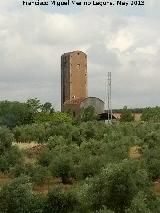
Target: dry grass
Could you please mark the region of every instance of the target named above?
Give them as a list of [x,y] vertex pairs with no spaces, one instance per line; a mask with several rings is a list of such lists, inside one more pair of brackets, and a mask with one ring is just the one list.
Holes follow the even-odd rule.
[[0,186],[2,186],[6,184],[13,179],[9,176],[9,174],[0,173]]
[[157,179],[157,180],[153,182],[153,191],[154,191],[156,195],[160,195],[160,179]]
[[37,142],[25,143],[17,143],[13,142],[12,144],[18,146],[18,147],[20,150],[24,150],[32,148],[38,145],[38,143]]
[[30,158],[25,156],[24,160],[25,162],[25,164],[35,165],[37,163],[37,159],[32,157],[33,158]]
[[73,183],[67,184],[62,184],[61,178],[49,178],[51,179],[44,181],[46,182],[40,185],[34,185],[33,190],[35,192],[40,193],[46,195],[47,195],[50,190],[55,186],[61,184],[64,190],[66,191],[70,189],[73,185]]
[[42,144],[36,142],[26,143],[17,143],[13,142],[12,145],[16,146],[22,151],[24,156],[24,160],[25,164],[36,165],[38,160],[37,159],[37,158],[45,146]]
[[49,190],[52,188],[54,188],[52,187],[61,183],[61,179],[59,178],[51,178],[47,180],[46,179],[45,183],[38,185],[34,185],[33,190],[34,191],[38,193],[41,193],[47,195]]
[[[73,184],[62,184],[61,178],[49,178],[49,179],[45,181],[45,183],[38,185],[34,185],[33,187],[33,191],[37,193],[44,194],[42,195],[47,195],[50,190],[55,186],[61,184],[66,192],[68,190],[72,187]],[[10,177],[9,174],[0,173],[0,187],[8,183],[13,180],[13,177]]]
[[140,159],[142,155],[141,147],[139,146],[134,146],[129,149],[129,154],[130,158],[135,159]]

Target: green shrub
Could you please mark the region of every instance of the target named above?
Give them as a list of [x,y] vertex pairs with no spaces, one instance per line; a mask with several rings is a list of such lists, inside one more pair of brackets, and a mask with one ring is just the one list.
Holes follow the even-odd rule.
[[9,129],[5,127],[0,127],[0,155],[4,153],[4,152],[9,150],[10,149],[14,138],[13,139],[13,135]]
[[32,182],[36,184],[41,184],[45,182],[50,176],[50,174],[48,170],[48,168],[37,165],[36,167],[33,167],[33,169],[30,175],[31,177]]
[[52,191],[49,192],[47,202],[46,208],[44,212],[45,213],[71,213],[74,209],[74,208],[77,204],[77,200],[73,192],[71,191],[65,192],[62,188],[61,186],[57,186],[53,188]]
[[132,111],[128,109],[127,108],[126,106],[122,109],[120,121],[123,122],[130,122],[134,120],[134,117],[132,115]]
[[143,153],[144,159],[144,163],[145,161],[146,168],[151,179],[154,180],[160,177],[160,148],[158,145],[158,147],[150,149],[148,149],[144,150],[144,155]]
[[7,159],[6,156],[0,155],[0,171],[3,172],[10,170],[9,169],[9,164]]
[[151,193],[146,193],[142,191],[140,191],[133,199],[129,208],[124,212],[129,213],[153,213],[153,212],[158,213],[160,212],[159,205],[160,207],[160,202],[159,198],[154,195],[156,194],[154,194],[150,192]]
[[24,178],[21,177],[12,181],[10,184],[6,185],[0,189],[0,212],[5,213],[28,213],[32,213],[36,212],[38,213],[42,213],[43,208],[44,204],[44,199],[38,195],[37,195],[34,193],[32,191],[31,185],[27,179],[23,177]]
[[64,155],[55,156],[52,160],[49,166],[49,170],[50,170],[53,176],[60,177],[62,179],[62,183],[66,183],[70,182],[70,178],[73,177],[73,165],[72,158],[67,154],[62,154]]
[[13,167],[18,164],[22,162],[23,162],[23,158],[22,154],[18,148],[14,146],[12,146],[13,136],[13,135],[10,130],[4,127],[0,127],[0,171],[5,172],[5,171],[9,171],[11,167]]
[[35,121],[35,123],[44,123],[48,122],[59,123],[72,123],[73,121],[70,115],[66,113],[62,112],[46,113],[48,112],[40,112],[39,114],[38,112],[34,119]]
[[32,142],[34,141],[39,142],[43,142],[47,140],[46,129],[45,130],[45,125],[41,124],[30,124],[32,125],[19,126],[17,127],[13,130],[14,136],[17,142]]
[[50,166],[49,165],[52,160],[53,156],[52,151],[47,148],[46,148],[41,152],[43,153],[40,153],[39,157],[38,155],[38,161],[40,165],[44,166],[48,167],[46,166]]
[[114,164],[108,164],[108,166],[102,170],[102,172],[91,180],[90,182],[89,180],[89,186],[87,192],[85,193],[85,197],[88,197],[87,202],[88,208],[87,206],[85,207],[91,210],[99,210],[103,208],[103,206],[105,206],[110,209],[116,212],[116,213],[120,212],[124,212],[127,207],[129,207],[134,196],[140,191],[149,188],[149,182],[148,177],[146,172],[142,170],[138,170],[137,163],[130,161],[123,161],[122,163]]

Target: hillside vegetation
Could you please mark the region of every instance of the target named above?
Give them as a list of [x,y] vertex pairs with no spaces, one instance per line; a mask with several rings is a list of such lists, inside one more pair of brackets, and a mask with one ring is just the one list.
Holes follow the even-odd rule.
[[[145,121],[137,122],[126,122],[124,115],[122,121],[109,124],[94,120],[92,116],[85,118],[85,112],[83,115],[83,120],[75,121],[68,114],[57,112],[54,110],[50,103],[41,104],[37,99],[30,99],[26,103],[10,102],[1,102],[0,105],[0,202],[0,212],[3,213],[96,213],[156,213],[160,212],[160,140],[160,133],[159,112],[157,107],[145,109],[142,118]],[[18,104],[19,108],[12,106]],[[23,113],[24,108],[28,113]],[[128,112],[126,108],[123,112]],[[24,115],[24,119],[20,120]]]

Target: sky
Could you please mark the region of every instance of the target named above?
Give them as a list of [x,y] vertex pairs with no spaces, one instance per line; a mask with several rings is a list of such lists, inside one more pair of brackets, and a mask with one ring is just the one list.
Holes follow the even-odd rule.
[[[63,53],[78,50],[85,52],[88,58],[88,95],[98,97],[105,101],[107,98],[107,72],[112,72],[112,108],[120,108],[127,106],[132,108],[137,107],[144,107],[160,105],[160,62],[159,58],[160,52],[160,1],[156,0],[145,0],[145,6],[107,6],[103,7],[99,6],[65,6],[57,7],[52,5],[44,6],[23,6],[21,0],[0,0],[0,100],[10,100],[25,101],[30,98],[37,98],[44,102],[51,102],[56,109],[60,111],[60,89],[61,85],[60,80],[60,58]],[[124,2],[131,2],[131,0],[125,0]]]

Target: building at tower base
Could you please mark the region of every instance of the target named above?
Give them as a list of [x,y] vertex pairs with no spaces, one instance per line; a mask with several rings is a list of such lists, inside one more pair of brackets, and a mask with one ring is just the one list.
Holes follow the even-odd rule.
[[100,114],[104,112],[104,103],[101,99],[94,97],[88,97],[86,98],[79,98],[67,101],[64,104],[64,111],[70,114],[75,118],[79,119],[81,115],[81,111],[84,107],[84,109],[90,106],[94,107],[95,113],[96,115]]
[[73,117],[78,118],[80,117],[80,113],[82,108],[86,108],[89,106],[93,106],[96,114],[99,114],[104,112],[104,102],[98,98],[94,97],[88,97],[87,80],[87,56],[84,52],[80,51],[75,51],[71,52],[65,53],[61,56],[61,111],[70,113]]

